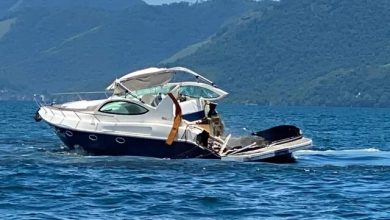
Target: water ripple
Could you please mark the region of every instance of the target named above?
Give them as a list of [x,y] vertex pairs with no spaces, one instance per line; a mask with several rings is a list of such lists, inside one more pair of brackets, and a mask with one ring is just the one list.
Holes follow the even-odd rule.
[[[390,177],[390,109],[297,108],[275,108],[251,106],[223,105],[219,106],[230,132],[236,135],[243,135],[249,130],[256,130],[279,124],[295,124],[302,128],[306,135],[314,139],[315,149],[297,152],[297,164],[240,163],[211,160],[169,160],[134,157],[101,157],[91,156],[79,151],[70,151],[65,148],[51,130],[42,123],[35,123],[32,119],[35,109],[31,102],[3,102],[0,108],[3,116],[0,125],[0,209],[3,219],[149,219],[186,219],[190,218],[223,219],[389,219]],[[7,111],[7,109],[17,109],[17,111]]]

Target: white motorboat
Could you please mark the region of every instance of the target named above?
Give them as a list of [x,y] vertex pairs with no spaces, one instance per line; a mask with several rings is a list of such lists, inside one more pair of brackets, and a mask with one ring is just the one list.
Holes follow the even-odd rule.
[[[232,145],[231,136],[224,133],[224,124],[220,116],[216,111],[217,101],[225,97],[228,93],[216,87],[212,81],[189,69],[180,67],[172,68],[148,68],[130,73],[114,81],[105,90],[111,94],[108,98],[93,100],[83,100],[61,103],[42,104],[38,102],[39,108],[35,116],[36,121],[43,120],[51,126],[62,141],[71,149],[78,147],[94,155],[126,155],[176,159],[183,158],[211,158],[238,161],[258,161],[291,158],[293,152],[311,147],[313,141],[302,136],[300,129],[293,126],[279,126],[263,131],[253,133],[253,142],[243,145]],[[185,80],[186,76],[190,76],[192,80]]]

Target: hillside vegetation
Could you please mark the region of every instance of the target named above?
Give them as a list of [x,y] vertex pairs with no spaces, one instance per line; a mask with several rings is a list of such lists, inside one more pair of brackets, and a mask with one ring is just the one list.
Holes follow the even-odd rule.
[[278,2],[264,2],[262,6],[221,30],[213,37],[195,51],[171,61],[171,65],[186,64],[210,75],[214,80],[228,89],[232,94],[232,100],[239,102],[253,102],[268,105],[321,105],[344,106],[390,106],[390,1],[384,0],[372,1],[324,0],[310,1],[312,0],[294,1],[285,0]]
[[226,101],[272,105],[367,106],[390,107],[390,0],[368,0],[291,0],[269,1],[231,0],[212,0],[195,4],[181,3],[158,6],[148,5],[140,0],[122,1],[94,0],[27,0],[5,0],[0,2],[0,99],[29,98],[34,93],[93,90],[101,90],[116,77],[135,69],[153,65],[168,66],[180,65],[189,67],[207,76],[231,94]]
[[[219,0],[191,5],[187,3],[181,3],[159,6],[150,6],[141,1],[74,0],[55,0],[51,1],[39,0],[15,1],[6,5],[13,10],[1,10],[7,12],[0,20],[3,24],[13,18],[14,22],[6,33],[0,40],[0,92],[3,98],[15,98],[32,97],[32,93],[42,93],[72,91],[103,90],[113,79],[134,69],[156,64],[189,45],[206,39],[217,32],[220,27],[228,21],[248,11],[255,3],[250,1],[234,0]],[[118,4],[118,8],[111,6]]]

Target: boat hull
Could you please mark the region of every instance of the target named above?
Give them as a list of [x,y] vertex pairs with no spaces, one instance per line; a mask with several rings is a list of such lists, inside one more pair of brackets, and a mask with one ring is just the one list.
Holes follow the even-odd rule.
[[219,157],[208,150],[189,142],[175,142],[171,145],[167,145],[164,140],[150,139],[146,138],[134,137],[119,136],[108,134],[104,134],[85,132],[67,129],[59,127],[53,126],[57,135],[68,148],[73,149],[78,146],[88,153],[95,155],[130,156],[138,156],[175,159],[197,158],[214,159],[218,159]]

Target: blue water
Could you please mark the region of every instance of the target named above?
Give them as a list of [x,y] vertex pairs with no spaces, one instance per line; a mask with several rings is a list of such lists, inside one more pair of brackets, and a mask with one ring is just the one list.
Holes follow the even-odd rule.
[[229,132],[236,136],[245,135],[248,131],[261,129],[280,124],[295,124],[302,128],[306,136],[313,138],[315,145],[313,149],[296,153],[297,163],[291,164],[249,163],[226,162],[215,160],[167,160],[148,158],[122,157],[104,157],[86,156],[78,152],[67,151],[51,130],[43,123],[35,123],[32,118],[36,109],[32,102],[0,102],[0,219],[173,219],[190,219],[194,218],[227,219],[390,219],[390,109],[324,108],[282,108],[220,104],[219,110],[223,115]]

